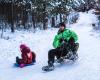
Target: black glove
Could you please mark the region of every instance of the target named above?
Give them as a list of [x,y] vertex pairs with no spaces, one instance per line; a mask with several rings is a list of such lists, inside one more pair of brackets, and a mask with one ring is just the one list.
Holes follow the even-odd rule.
[[62,37],[59,41],[61,43],[62,43],[63,39]]
[[67,40],[63,38],[62,38],[58,41],[61,43],[64,41],[65,42],[67,42]]
[[73,37],[71,37],[68,42],[69,44],[74,45],[75,41]]

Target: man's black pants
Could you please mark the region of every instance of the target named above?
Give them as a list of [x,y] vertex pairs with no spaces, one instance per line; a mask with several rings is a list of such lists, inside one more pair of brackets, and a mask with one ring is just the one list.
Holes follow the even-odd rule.
[[[66,50],[60,50],[60,48],[55,48],[57,49],[51,49],[48,53],[48,64],[52,62],[53,64],[56,56],[57,60],[58,59],[64,56],[67,56],[65,55],[69,52],[65,49]],[[73,53],[75,52],[76,53],[78,49],[79,45],[79,43],[74,43],[76,44],[71,46]]]

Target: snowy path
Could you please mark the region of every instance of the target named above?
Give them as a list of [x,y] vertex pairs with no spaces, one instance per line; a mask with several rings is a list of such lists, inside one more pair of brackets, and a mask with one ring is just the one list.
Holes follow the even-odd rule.
[[[62,65],[58,64],[55,64],[56,68],[54,71],[45,73],[41,70],[41,68],[43,65],[47,65],[47,53],[49,49],[53,48],[52,45],[52,43],[54,36],[56,33],[58,29],[50,29],[46,31],[36,32],[38,33],[32,34],[34,33],[25,32],[24,34],[20,32],[20,33],[17,32],[16,34],[12,35],[12,39],[8,40],[9,41],[1,39],[0,40],[0,60],[0,80],[100,80],[100,52],[99,54],[100,46],[100,38],[98,37],[93,36],[91,30],[92,30],[91,27],[90,23],[83,25],[85,23],[85,20],[82,20],[84,23],[81,22],[81,24],[78,23],[71,26],[75,26],[72,29],[76,32],[78,33],[80,46],[78,53],[79,53],[79,59],[76,63],[72,64],[68,63]],[[23,68],[17,68],[13,67],[13,64],[17,55],[20,55],[18,48],[18,46],[23,42],[24,42],[28,44],[32,50],[36,52],[37,56],[37,62],[34,66],[30,66]],[[82,16],[86,17],[87,19],[89,16],[90,15],[83,14]],[[15,36],[17,37],[14,37]]]

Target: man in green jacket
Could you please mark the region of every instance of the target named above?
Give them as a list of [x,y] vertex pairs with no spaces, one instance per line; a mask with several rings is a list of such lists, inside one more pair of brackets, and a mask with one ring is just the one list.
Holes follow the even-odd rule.
[[[48,53],[48,68],[51,68],[55,66],[53,64],[55,60],[55,56],[59,62],[60,58],[61,60],[61,57],[63,57],[67,55],[68,53],[68,48],[70,45],[70,48],[73,53],[74,56],[75,54],[76,56],[79,45],[79,43],[77,43],[78,38],[77,34],[73,31],[69,29],[66,29],[66,27],[64,23],[61,23],[59,24],[60,28],[57,34],[54,39],[53,44],[53,45],[55,49],[51,49]],[[71,60],[73,58],[67,58]],[[63,46],[63,42],[65,42],[64,44]]]

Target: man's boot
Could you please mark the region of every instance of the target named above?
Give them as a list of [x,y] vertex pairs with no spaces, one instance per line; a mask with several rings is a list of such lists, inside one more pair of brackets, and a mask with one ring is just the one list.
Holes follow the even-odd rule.
[[50,71],[54,70],[54,66],[52,61],[48,62],[48,65],[47,66],[43,66],[42,69],[44,71]]

